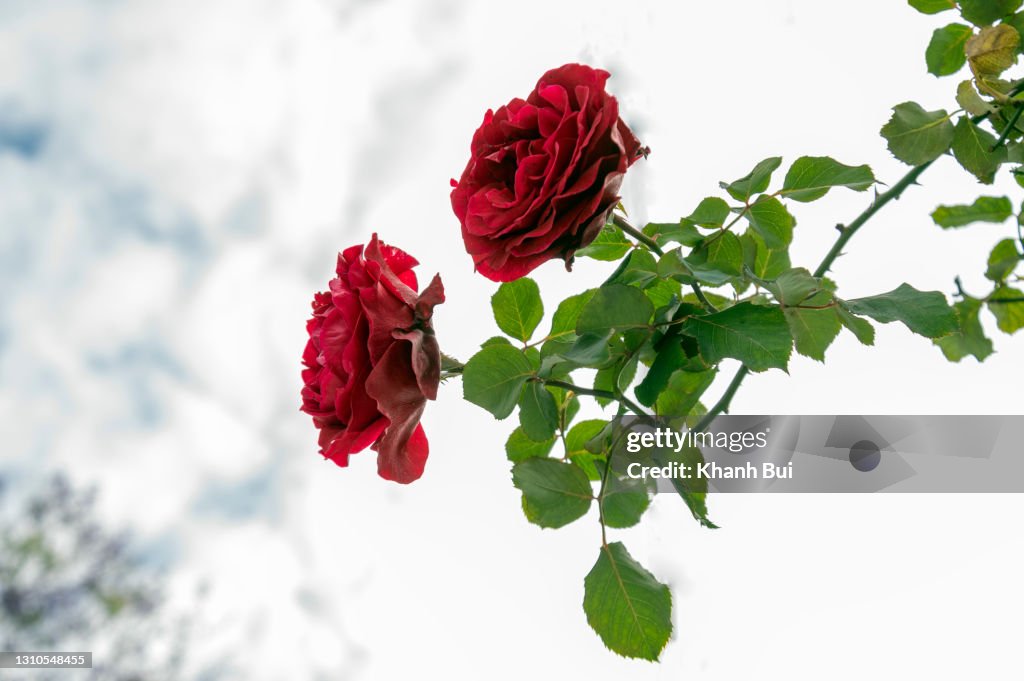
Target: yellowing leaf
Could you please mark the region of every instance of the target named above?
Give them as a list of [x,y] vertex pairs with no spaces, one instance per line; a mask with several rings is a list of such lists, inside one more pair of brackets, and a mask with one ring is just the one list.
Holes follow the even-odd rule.
[[1002,25],[985,27],[976,35],[967,40],[965,47],[965,52],[972,69],[976,76],[997,76],[1015,64],[1017,55],[1017,49],[1020,43],[1020,35],[1012,26]]

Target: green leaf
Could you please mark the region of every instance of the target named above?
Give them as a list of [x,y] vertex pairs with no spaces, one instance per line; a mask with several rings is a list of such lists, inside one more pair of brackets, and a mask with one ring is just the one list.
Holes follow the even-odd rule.
[[730,209],[728,204],[723,199],[715,197],[709,197],[702,200],[693,213],[689,216],[681,221],[681,224],[691,224],[708,228],[717,228],[722,226],[730,213]]
[[573,426],[565,436],[565,444],[567,453],[570,457],[575,454],[586,453],[591,453],[587,448],[587,443],[599,434],[609,423],[600,419],[590,419],[579,422]]
[[997,108],[981,97],[971,80],[965,80],[958,84],[956,95],[956,100],[959,105],[970,114],[975,116],[989,114],[993,113]]
[[784,313],[794,340],[797,352],[820,362],[824,362],[825,351],[838,335],[841,328],[841,321],[834,307],[822,309],[811,309],[791,307],[786,307]]
[[967,116],[962,116],[956,125],[952,145],[952,151],[959,164],[977,177],[979,181],[985,184],[991,184],[999,167],[1006,159],[1006,147],[1000,147],[995,151],[991,151],[996,141],[995,137],[971,122]]
[[654,404],[663,390],[668,386],[670,378],[674,372],[686,363],[687,358],[681,347],[679,336],[671,336],[668,342],[658,349],[658,352],[647,374],[634,391],[638,401],[645,406],[649,407]]
[[1016,301],[1024,300],[1024,292],[1007,286],[1001,286],[989,297],[988,309],[996,318],[998,328],[1008,334],[1012,334],[1024,327],[1024,302],[1014,302],[1002,303],[993,301],[1012,299]]
[[667,387],[659,395],[655,405],[655,412],[661,416],[677,417],[686,416],[690,414],[706,390],[713,382],[716,374],[714,370],[698,372],[677,371],[670,377]]
[[913,332],[931,338],[937,338],[956,331],[958,327],[956,313],[948,304],[944,295],[938,292],[922,292],[905,283],[892,291],[879,295],[846,301],[846,305],[850,311],[870,317],[881,323],[901,322]]
[[516,406],[522,387],[530,376],[534,374],[534,367],[525,354],[520,350],[509,345],[495,344],[482,349],[467,362],[463,374],[463,390],[465,399],[487,410],[500,420],[509,416]]
[[890,152],[899,160],[910,165],[918,165],[929,162],[937,158],[950,148],[954,134],[954,128],[945,109],[927,112],[916,102],[904,102],[894,107],[892,116],[881,130],[881,134],[887,141]]
[[857,191],[862,191],[873,185],[876,181],[870,167],[866,165],[856,166],[847,166],[829,157],[812,157],[806,156],[798,159],[792,165],[786,175],[781,193],[794,201],[809,202],[822,197],[833,187],[844,187]]
[[616,261],[623,257],[632,246],[631,242],[627,240],[621,230],[612,224],[606,224],[591,243],[587,246],[576,251],[575,255],[602,261]]
[[647,481],[610,473],[606,481],[604,493],[599,501],[606,526],[619,529],[631,527],[637,524],[650,504],[650,492]]
[[822,283],[805,268],[791,268],[778,276],[774,281],[766,282],[766,287],[783,306],[795,306],[803,302],[809,297],[822,289]]
[[643,230],[644,234],[654,239],[659,245],[663,246],[669,242],[673,242],[692,247],[697,245],[704,239],[704,235],[698,231],[695,225],[684,221],[676,223],[649,223]]
[[610,330],[602,333],[586,333],[579,336],[573,345],[560,354],[567,360],[579,365],[592,367],[604,365],[611,359],[609,344]]
[[1009,199],[1005,197],[998,197],[980,196],[970,205],[939,206],[931,215],[936,224],[944,228],[959,227],[976,222],[988,222],[997,223],[1005,221],[1012,213],[1013,208]]
[[528,382],[523,388],[519,403],[520,409],[519,415],[521,427],[524,433],[533,440],[541,442],[547,441],[553,437],[558,426],[558,411],[553,395],[539,382]]
[[583,606],[588,622],[609,649],[625,657],[657,660],[668,641],[672,631],[671,614],[672,600],[669,588],[657,581],[653,575],[632,558],[622,543],[614,542],[601,548],[600,556],[584,581],[584,597]]
[[576,324],[577,334],[598,333],[613,329],[620,331],[625,329],[647,326],[654,312],[653,305],[640,289],[620,284],[613,284],[600,287],[582,309]]
[[934,14],[951,9],[956,7],[954,0],[909,0],[910,6],[922,13],[927,14]]
[[737,236],[731,232],[725,231],[708,238],[705,244],[695,250],[681,261],[694,278],[711,285],[720,285],[741,274],[742,270],[742,247]]
[[593,499],[591,484],[585,473],[576,465],[548,458],[529,458],[516,464],[512,470],[514,486],[523,492],[523,511],[529,521],[544,528],[560,528],[586,515]]
[[623,261],[624,266],[620,267],[604,284],[604,286],[617,283],[631,285],[637,287],[643,287],[657,278],[657,261],[654,255],[646,250],[637,249],[631,252],[629,256]]
[[601,473],[595,462],[603,462],[603,455],[593,453],[587,447],[587,443],[597,436],[608,425],[606,421],[596,419],[582,421],[576,424],[565,436],[565,446],[566,454],[571,461],[582,468],[590,480],[598,482],[601,478]]
[[875,331],[873,326],[866,319],[857,316],[852,313],[841,303],[836,306],[836,311],[840,321],[845,328],[852,332],[855,336],[863,345],[870,346],[874,345],[875,335]]
[[761,371],[771,368],[779,368],[786,370],[792,349],[792,340],[785,317],[778,307],[743,302],[720,312],[700,317],[691,317],[681,327],[681,331],[696,338],[705,361],[714,364],[726,357],[739,359],[753,371]]
[[491,299],[492,309],[498,326],[505,334],[522,341],[528,341],[543,316],[543,308],[538,285],[527,276],[514,281],[503,283]]
[[747,202],[750,197],[756,194],[762,193],[767,190],[773,173],[782,163],[782,157],[770,157],[760,162],[745,176],[731,183],[719,183],[735,200]]
[[575,328],[579,314],[596,291],[596,289],[592,289],[565,299],[559,305],[552,319],[552,324],[549,339],[567,335],[575,335]]
[[993,353],[993,344],[985,335],[979,319],[979,314],[981,307],[981,301],[971,298],[965,298],[954,305],[958,318],[958,331],[938,339],[934,341],[940,348],[947,359],[954,362],[958,362],[968,355],[974,356],[979,362],[985,359]]
[[510,435],[504,446],[508,460],[515,463],[536,457],[546,457],[550,452],[555,442],[555,437],[539,442],[528,437],[521,427],[517,427]]
[[973,34],[973,28],[962,24],[954,23],[935,30],[933,33],[925,54],[928,72],[936,76],[943,76],[950,75],[960,70],[966,62],[964,47],[966,42]]
[[794,218],[780,201],[773,197],[762,197],[748,207],[746,215],[751,226],[762,238],[768,248],[777,249],[786,247],[792,240],[792,232],[796,222]]
[[1016,269],[1022,258],[1017,249],[1017,242],[1012,239],[1004,239],[997,243],[990,254],[988,260],[988,265],[985,276],[992,281],[1002,281]]
[[656,282],[645,288],[645,293],[656,309],[669,305],[673,297],[678,298],[680,294],[681,288],[679,283],[672,279],[658,279]]
[[960,0],[961,15],[966,20],[977,26],[986,26],[1005,16],[1012,14],[1018,10],[1022,4],[1021,0]]
[[791,267],[791,263],[788,250],[784,248],[776,249],[769,249],[762,238],[749,229],[740,238],[743,254],[744,262],[759,279],[773,279]]

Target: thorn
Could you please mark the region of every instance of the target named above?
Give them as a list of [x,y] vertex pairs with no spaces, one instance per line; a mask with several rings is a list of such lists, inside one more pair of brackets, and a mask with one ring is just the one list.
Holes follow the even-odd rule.
[[846,229],[846,228],[843,224],[839,223],[835,224],[835,228],[839,233],[843,233]]

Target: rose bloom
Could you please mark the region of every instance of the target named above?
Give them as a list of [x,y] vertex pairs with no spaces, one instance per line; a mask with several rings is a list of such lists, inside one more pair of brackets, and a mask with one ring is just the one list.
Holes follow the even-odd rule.
[[302,410],[311,415],[318,430],[321,455],[341,466],[348,466],[349,455],[370,447],[378,452],[378,470],[380,477],[406,484],[421,477],[428,454],[428,441],[419,421],[427,399],[435,400],[440,376],[440,353],[431,322],[433,307],[445,301],[441,279],[436,275],[422,294],[417,294],[416,260],[397,248],[380,243],[375,233],[367,246],[355,245],[338,255],[337,276],[329,282],[329,291],[315,294],[312,317],[307,323],[309,338],[303,356]]
[[561,258],[570,269],[575,251],[593,242],[619,199],[619,191],[626,169],[647,152],[619,116],[617,100],[603,89],[610,73],[579,64],[568,64],[544,74],[526,100],[516,98],[495,112],[488,110],[471,143],[471,158],[451,194],[452,206],[461,223],[463,239],[479,273],[496,282],[519,279],[547,260]]

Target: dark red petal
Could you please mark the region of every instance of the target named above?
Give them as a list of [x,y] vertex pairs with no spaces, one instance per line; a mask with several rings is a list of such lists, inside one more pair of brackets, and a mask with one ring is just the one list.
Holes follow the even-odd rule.
[[379,410],[389,419],[389,424],[383,435],[373,447],[378,453],[378,472],[383,478],[405,484],[418,479],[422,474],[427,454],[427,447],[418,448],[419,442],[410,447],[410,441],[424,409],[426,399],[418,385],[412,364],[412,344],[404,340],[396,340],[374,368],[366,382],[367,393],[377,401]]

